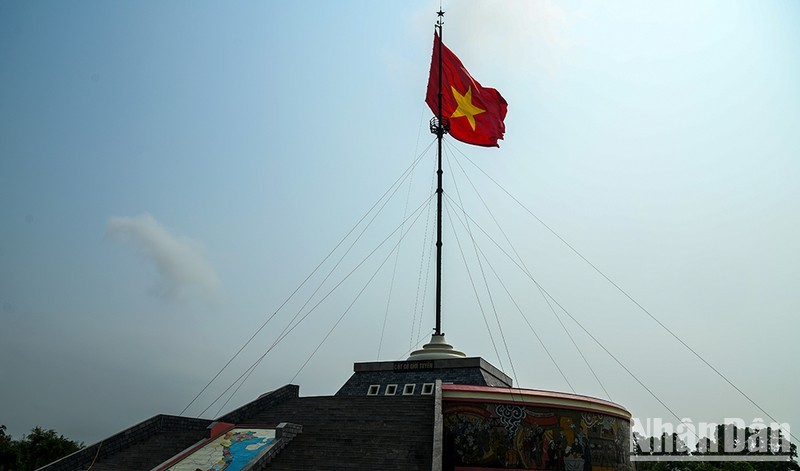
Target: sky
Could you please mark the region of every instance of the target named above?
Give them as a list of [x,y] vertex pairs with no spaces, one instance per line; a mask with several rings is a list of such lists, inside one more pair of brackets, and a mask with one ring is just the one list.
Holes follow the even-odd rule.
[[[16,438],[38,425],[91,444],[159,413],[214,417],[288,383],[300,384],[301,395],[331,395],[348,379],[355,361],[400,360],[428,339],[433,325],[432,229],[435,153],[424,99],[438,2],[30,2],[0,3],[0,420]],[[445,138],[443,330],[454,347],[503,369],[520,387],[574,392],[616,401],[638,418],[690,418],[694,423],[769,418],[654,321],[654,317],[771,415],[800,433],[799,378],[800,181],[800,5],[794,1],[518,1],[447,1],[443,39],[480,83],[498,89],[509,103],[505,138],[498,149],[473,147]]]

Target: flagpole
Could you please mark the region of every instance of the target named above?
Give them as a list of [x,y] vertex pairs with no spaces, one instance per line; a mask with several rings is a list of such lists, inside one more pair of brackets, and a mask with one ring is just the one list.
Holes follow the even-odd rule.
[[[452,345],[446,343],[442,329],[442,249],[443,189],[442,144],[444,134],[451,134],[455,138],[465,143],[482,146],[497,146],[497,140],[502,139],[504,130],[503,120],[506,114],[507,103],[495,89],[483,87],[470,76],[456,56],[443,45],[443,20],[444,12],[440,6],[435,27],[436,31],[426,97],[426,102],[435,115],[430,121],[430,131],[437,136],[437,217],[435,311],[435,328],[430,342],[418,350],[411,352],[408,360],[423,360],[467,357],[464,353],[453,349]],[[459,126],[451,130],[450,117],[467,118],[459,121]],[[480,131],[476,131],[476,115],[480,115]],[[446,104],[444,95],[446,86],[448,95]],[[445,103],[448,107],[447,117],[444,110]],[[443,72],[447,65],[447,75]]]
[[436,245],[437,249],[436,284],[436,314],[435,335],[442,335],[441,328],[441,290],[442,238],[442,201],[443,191],[442,182],[443,178],[442,161],[442,142],[445,129],[442,113],[442,51],[443,19],[444,13],[441,9],[437,12],[438,18],[436,26],[439,34],[438,49],[439,62],[438,67],[438,125],[436,130],[437,138],[438,153],[437,157],[438,163],[437,177],[438,181],[437,194],[437,240]]
[[[449,118],[443,115],[443,69],[444,61],[443,57],[444,47],[442,41],[443,18],[444,14],[441,8],[437,13],[438,17],[435,27],[438,32],[438,40],[434,45],[434,56],[438,55],[438,64],[432,63],[431,71],[438,65],[438,90],[436,102],[431,104],[430,95],[426,95],[426,101],[436,115],[430,122],[430,130],[437,135],[437,178],[438,182],[437,191],[437,229],[436,286],[436,321],[435,330],[429,343],[425,344],[421,349],[411,352],[408,360],[428,360],[462,358],[467,357],[464,353],[454,349],[452,345],[446,343],[442,329],[441,301],[442,269],[442,210],[443,188],[442,151],[442,142],[444,134],[450,133]],[[429,77],[433,80],[433,74]],[[432,81],[429,80],[429,88]]]

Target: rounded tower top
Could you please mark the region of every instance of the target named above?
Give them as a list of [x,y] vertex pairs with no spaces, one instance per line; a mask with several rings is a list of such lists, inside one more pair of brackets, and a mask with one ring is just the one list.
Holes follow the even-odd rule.
[[466,354],[456,350],[451,345],[446,342],[444,334],[439,335],[433,334],[429,343],[425,344],[421,349],[413,351],[408,358],[408,360],[429,360],[440,359],[465,358]]

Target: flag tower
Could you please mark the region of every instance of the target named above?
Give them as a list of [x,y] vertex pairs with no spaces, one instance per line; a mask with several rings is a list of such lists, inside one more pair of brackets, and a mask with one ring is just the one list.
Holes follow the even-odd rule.
[[508,104],[496,89],[481,86],[468,72],[456,55],[442,43],[444,13],[441,9],[437,12],[438,18],[435,27],[434,44],[426,98],[426,102],[435,116],[430,120],[430,131],[437,136],[437,240],[435,306],[435,326],[431,341],[422,348],[411,353],[410,359],[440,359],[465,357],[464,353],[454,350],[452,346],[446,343],[442,329],[442,203],[443,196],[442,143],[444,134],[449,134],[456,139],[469,144],[487,147],[498,147],[498,140],[502,139],[505,131],[504,122]]
[[[437,13],[438,17],[435,27],[437,33],[435,37],[433,59],[431,67],[431,77],[434,73],[434,68],[438,69],[436,78],[436,102],[435,109],[428,100],[435,114],[430,123],[430,130],[437,138],[437,220],[435,302],[435,327],[430,342],[424,345],[422,349],[414,351],[409,355],[409,360],[456,358],[467,357],[464,353],[456,350],[446,342],[442,328],[441,298],[442,288],[442,209],[443,187],[442,152],[442,142],[444,134],[448,133],[450,127],[449,118],[443,116],[442,71],[442,33],[444,12],[440,9]],[[430,95],[431,84],[429,79],[428,94]],[[438,55],[438,64],[435,63]]]

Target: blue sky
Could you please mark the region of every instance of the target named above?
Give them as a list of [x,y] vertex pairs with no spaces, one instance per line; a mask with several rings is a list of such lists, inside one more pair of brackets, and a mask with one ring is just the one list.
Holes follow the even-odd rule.
[[[136,2],[6,2],[0,5],[0,348],[0,420],[17,437],[39,424],[86,442],[96,441],[157,413],[179,413],[240,346],[267,319],[419,154],[424,157],[315,297],[313,284],[302,288],[187,413],[198,414],[268,348],[309,297],[311,307],[421,204],[424,212],[393,255],[386,244],[271,352],[226,406],[227,410],[288,382],[344,312],[346,316],[295,379],[304,395],[333,394],[352,372],[352,362],[401,359],[432,325],[432,281],[424,290],[431,234],[427,206],[434,162],[424,100],[437,2],[294,2]],[[779,420],[800,426],[800,415],[790,393],[800,387],[796,373],[800,266],[800,161],[800,52],[800,7],[794,2],[553,2],[457,2],[446,6],[445,41],[481,84],[499,89],[510,105],[501,149],[481,149],[450,141],[445,169],[452,222],[457,202],[499,243],[511,249],[469,183],[473,182],[513,246],[542,286],[679,414],[700,421],[764,417],[582,261],[470,163],[482,169]],[[454,221],[482,302],[478,304],[448,221],[445,225],[444,331],[457,347],[501,367],[523,387],[570,390],[490,271],[484,285],[468,233]],[[578,393],[606,397],[533,284],[475,227],[472,234]],[[558,312],[612,397],[638,417],[670,416],[562,313]],[[384,259],[388,260],[348,312],[347,308]]]

